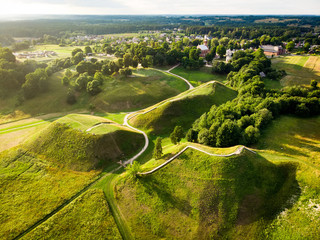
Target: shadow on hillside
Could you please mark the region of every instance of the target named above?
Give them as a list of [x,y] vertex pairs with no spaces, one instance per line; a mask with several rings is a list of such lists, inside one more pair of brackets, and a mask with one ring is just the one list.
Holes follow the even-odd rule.
[[[260,164],[255,170],[259,170],[255,178],[249,177],[249,182],[242,183],[248,187],[242,188],[238,182],[242,180],[244,175],[251,175],[248,172],[243,175],[238,175],[233,181],[222,183],[209,181],[200,197],[199,211],[200,215],[200,221],[198,235],[199,238],[204,239],[214,234],[214,239],[218,239],[223,236],[237,225],[249,225],[262,219],[271,220],[275,218],[282,211],[287,208],[291,208],[297,200],[301,194],[301,190],[298,183],[296,176],[297,165],[290,163],[283,163],[277,166],[271,163],[264,158],[260,156],[253,160]],[[268,179],[268,176],[273,176],[277,179]],[[258,173],[261,172],[261,179]],[[268,175],[273,172],[275,175]],[[246,193],[243,195],[243,190]],[[266,175],[264,172],[268,172]]]
[[145,177],[140,181],[143,186],[145,187],[146,191],[146,192],[151,193],[153,192],[161,201],[165,207],[165,208],[170,207],[177,208],[179,211],[188,216],[191,214],[192,207],[189,202],[185,199],[182,199],[175,196],[171,193],[167,185],[162,183],[158,181],[150,175],[150,176]]

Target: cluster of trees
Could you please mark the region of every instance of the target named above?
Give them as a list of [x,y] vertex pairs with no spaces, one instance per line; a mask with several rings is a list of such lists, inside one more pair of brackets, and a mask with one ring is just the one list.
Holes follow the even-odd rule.
[[[47,64],[43,63],[39,63],[35,61],[29,60],[25,61],[21,63],[17,63],[15,57],[12,53],[8,48],[0,48],[0,97],[5,97],[11,94],[15,94],[19,92],[24,85],[23,91],[25,98],[31,98],[34,94],[29,92],[29,90],[33,84],[37,85],[38,83],[42,86],[38,88],[37,87],[33,88],[36,90],[35,94],[44,89],[46,85],[44,79],[47,78],[47,70],[49,71]],[[42,69],[40,74],[40,69],[38,72],[34,73],[38,67]],[[39,78],[37,80],[33,80],[32,81],[33,77]],[[41,77],[37,77],[41,75]]]
[[[269,78],[273,80],[278,80],[282,78],[282,77],[286,75],[285,71],[278,71],[271,68],[271,60],[264,55],[263,50],[259,48],[257,51],[253,52],[252,50],[240,51],[235,52],[232,59],[232,63],[225,64],[221,63],[217,65],[213,65],[213,71],[217,72],[221,69],[225,73],[229,73],[227,78],[231,86],[239,88],[246,84],[246,82],[253,79],[258,79],[254,76],[260,76],[260,72],[264,74]],[[223,68],[220,66],[223,65]]]
[[201,50],[196,48],[194,45],[193,47],[189,48],[190,47],[186,47],[183,53],[185,54],[183,55],[187,55],[187,53],[189,53],[188,56],[184,56],[181,60],[181,64],[184,68],[197,69],[204,66],[205,64],[204,59],[201,57],[200,56]]
[[202,115],[193,125],[192,129],[189,129],[187,136],[188,141],[197,142],[211,146],[224,147],[240,144],[251,144],[256,142],[260,135],[261,130],[267,126],[271,120],[283,114],[291,114],[303,117],[306,117],[320,114],[320,90],[313,88],[292,87],[279,92],[266,91],[263,87],[259,93],[261,96],[250,92],[240,93],[238,97],[232,101],[217,107],[213,106],[209,112]]
[[193,126],[188,132],[186,136],[188,141],[195,142],[212,146],[225,147],[240,144],[251,144],[256,142],[260,135],[261,130],[267,126],[271,120],[283,114],[292,114],[303,117],[306,117],[320,114],[320,90],[318,89],[316,81],[312,81],[310,88],[296,87],[287,88],[281,91],[275,90],[267,90],[259,74],[260,71],[267,71],[271,69],[270,60],[265,57],[261,49],[253,53],[249,52],[241,52],[236,54],[235,61],[246,57],[251,59],[243,65],[238,72],[230,72],[228,76],[229,84],[239,90],[238,97],[231,101],[219,106],[213,106],[209,112],[204,114],[194,122]]

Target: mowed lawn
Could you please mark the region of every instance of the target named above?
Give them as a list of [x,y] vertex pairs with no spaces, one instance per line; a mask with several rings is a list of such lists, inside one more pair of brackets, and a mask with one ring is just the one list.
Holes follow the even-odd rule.
[[284,57],[276,58],[272,60],[272,67],[281,70],[285,70],[287,74],[284,78],[280,80],[281,87],[297,85],[309,85],[311,80],[320,80],[320,56],[286,56]]
[[180,66],[170,71],[173,73],[183,77],[187,79],[195,87],[200,85],[203,83],[214,80],[217,81],[224,83],[226,82],[226,75],[214,74],[211,73],[211,67],[203,67],[199,70],[194,70],[186,69],[181,66]]

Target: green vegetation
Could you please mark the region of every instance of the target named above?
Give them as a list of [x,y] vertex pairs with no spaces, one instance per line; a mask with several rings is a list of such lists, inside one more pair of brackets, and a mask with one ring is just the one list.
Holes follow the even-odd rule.
[[122,239],[106,201],[102,190],[98,189],[91,189],[86,192],[47,221],[36,228],[22,239],[42,239],[40,238],[55,239],[59,238],[68,239],[118,239]]
[[[298,118],[294,117],[284,116],[274,121],[263,133],[262,137],[257,144],[257,148],[259,149],[262,156],[275,163],[283,162],[285,163],[292,162],[299,163],[296,174],[296,178],[300,189],[300,193],[293,195],[290,199],[289,203],[291,207],[284,206],[282,211],[265,230],[268,239],[313,239],[318,237],[320,232],[318,227],[320,223],[320,179],[319,181],[320,167],[319,149],[320,137],[319,132],[314,130],[320,128],[320,117],[305,119]],[[274,137],[275,133],[277,137]]]
[[[64,124],[55,121],[42,131],[36,134],[26,142],[24,143],[24,147],[30,152],[41,155],[44,159],[62,167],[79,171],[89,171],[93,169],[100,169],[113,162],[125,159],[138,151],[142,145],[144,140],[142,135],[123,127],[117,127],[117,125],[113,127],[105,128],[100,127],[96,129],[92,129],[93,133],[96,132],[100,134],[91,134],[91,132],[83,132],[80,130],[75,129],[64,123],[71,122],[69,125],[79,127],[79,125],[81,130],[89,121],[87,116],[75,115],[71,115],[71,117],[66,117],[61,120]],[[106,129],[105,133],[101,132]],[[95,123],[95,119],[92,123]]]
[[[205,239],[212,238],[217,239],[222,238],[237,239],[245,233],[247,239],[257,239],[261,234],[261,223],[268,219],[272,219],[282,205],[288,198],[294,182],[294,168],[284,164],[278,165],[273,164],[257,154],[245,151],[240,155],[225,158],[213,157],[195,150],[188,150],[164,168],[148,176],[133,179],[126,175],[119,178],[114,191],[118,204],[128,223],[134,238],[141,239],[159,239],[164,238],[187,239]],[[245,231],[251,229],[250,233]]]
[[24,230],[36,222],[41,219],[82,189],[91,182],[98,173],[97,171],[85,172],[73,171],[57,167],[54,162],[50,162],[22,148],[18,148],[0,152],[0,182],[1,186],[0,191],[0,218],[1,226],[0,233],[1,239],[12,239]]
[[186,129],[190,127],[192,122],[203,113],[209,110],[212,105],[219,105],[235,98],[237,94],[235,91],[217,82],[212,82],[188,91],[172,99],[161,104],[155,109],[149,112],[146,108],[146,113],[138,115],[131,120],[133,125],[141,128],[148,129],[156,133],[170,133],[176,125],[180,125]]
[[182,68],[184,67],[179,66],[171,71],[173,73],[183,77],[189,81],[194,86],[198,86],[205,82],[212,81],[214,80],[217,81],[225,83],[226,81],[226,75],[222,74],[212,74],[211,72],[211,68],[209,67],[203,67],[199,70],[193,70]]
[[316,80],[320,78],[320,56],[285,56],[287,57],[282,57],[274,59],[272,61],[273,66],[277,69],[281,70],[285,70],[287,74],[281,81],[281,86],[283,87],[287,86],[300,85],[309,85],[311,80]]

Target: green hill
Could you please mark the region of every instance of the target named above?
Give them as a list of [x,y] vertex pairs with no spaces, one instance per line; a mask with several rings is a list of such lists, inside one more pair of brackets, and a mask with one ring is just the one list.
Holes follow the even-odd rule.
[[[72,114],[62,118],[52,123],[46,128],[29,139],[23,146],[27,151],[40,156],[44,159],[53,163],[59,166],[63,166],[76,171],[88,171],[101,168],[112,162],[126,159],[136,153],[142,148],[144,140],[143,136],[139,133],[134,132],[130,129],[98,117],[93,117],[86,115]],[[105,124],[96,125],[101,121]]]
[[[120,125],[102,118],[87,115],[73,114],[59,119],[50,124],[46,128],[30,137],[27,141],[16,147],[0,153],[0,220],[1,224],[0,239],[12,239],[44,217],[87,186],[97,178],[104,168],[121,159],[126,159],[135,154],[143,147],[144,139],[142,135]],[[99,193],[98,195],[90,196],[87,203],[87,197],[80,198],[85,202],[74,204],[89,208],[93,211],[98,208],[100,212],[91,214],[97,217],[95,224],[91,226],[94,230],[90,230],[89,226],[85,226],[88,231],[84,231],[82,235],[89,234],[98,235],[115,230],[114,223],[107,223],[103,217],[111,218],[108,208],[104,210],[100,207],[106,204]],[[67,217],[64,210],[51,221],[66,222],[85,221],[76,217],[80,215],[85,216],[88,209],[79,212],[70,205],[66,209],[71,215]],[[40,229],[48,232],[53,235],[57,234],[56,229]],[[97,198],[101,201],[99,206],[89,203]],[[75,228],[70,224],[66,226],[60,228]],[[71,230],[67,234],[74,234],[75,229]],[[87,221],[92,222],[89,215]],[[114,232],[115,237],[120,234]],[[101,121],[104,124],[98,125]]]
[[115,196],[119,206],[133,234],[135,239],[264,239],[262,235],[265,222],[270,221],[284,204],[295,188],[295,167],[289,164],[275,165],[259,155],[245,150],[240,154],[229,157],[214,157],[195,150],[189,149],[165,167],[152,174],[134,179],[130,178],[130,175],[125,175],[120,178],[115,186]]
[[167,133],[171,132],[176,125],[181,125],[186,129],[192,126],[190,125],[205,112],[209,111],[212,105],[219,105],[233,99],[237,96],[237,92],[217,82],[210,82],[181,94],[169,100],[146,109],[143,114],[136,115],[129,121],[136,127],[147,129],[157,134]]

